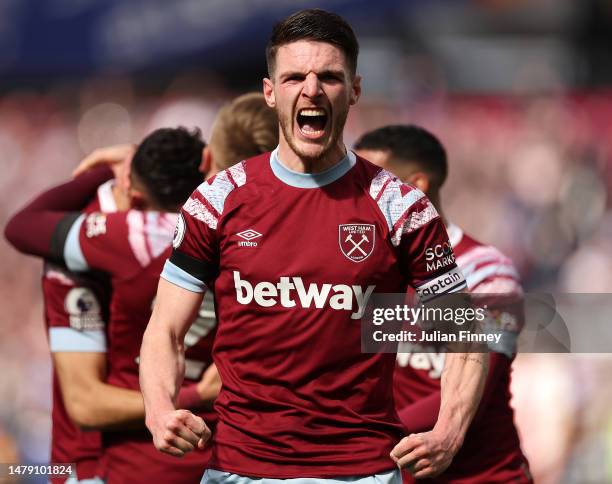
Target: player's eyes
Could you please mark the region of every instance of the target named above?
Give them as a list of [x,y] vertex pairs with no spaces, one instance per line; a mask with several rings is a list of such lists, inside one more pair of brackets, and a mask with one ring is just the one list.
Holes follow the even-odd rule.
[[336,83],[343,82],[344,80],[344,76],[342,72],[330,71],[325,71],[320,73],[318,77],[321,82],[330,83]]
[[320,75],[320,80],[324,82],[330,83],[335,82],[341,82],[342,80],[339,76],[332,74],[325,74],[321,76]]
[[285,82],[300,82],[304,80],[304,76],[296,74],[295,75],[291,75],[285,78]]

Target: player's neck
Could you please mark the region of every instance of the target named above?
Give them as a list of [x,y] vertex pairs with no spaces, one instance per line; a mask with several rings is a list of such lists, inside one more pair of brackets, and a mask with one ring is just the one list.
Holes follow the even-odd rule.
[[112,192],[114,201],[118,211],[125,211],[132,207],[131,206],[129,195],[124,192],[126,191],[121,190],[115,183],[112,187]]
[[445,215],[440,201],[440,197],[438,193],[434,193],[430,192],[426,194],[430,201],[434,206],[445,226],[448,226],[448,220]]
[[443,212],[440,211],[439,214],[441,219],[444,224],[444,225],[448,227],[449,223],[449,221],[446,216],[445,216]]
[[327,152],[324,157],[313,160],[300,157],[282,137],[279,141],[278,156],[279,160],[286,168],[299,173],[320,173],[332,167],[341,161],[347,154],[346,149],[341,139],[338,141],[337,145]]
[[179,212],[181,204],[175,208],[164,207],[150,198],[146,197],[133,199],[132,197],[130,208],[138,210],[145,212],[149,211],[154,212]]

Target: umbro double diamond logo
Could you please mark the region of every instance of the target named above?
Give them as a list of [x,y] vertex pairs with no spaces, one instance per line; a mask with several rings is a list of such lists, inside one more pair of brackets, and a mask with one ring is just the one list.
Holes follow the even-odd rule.
[[248,229],[235,234],[245,240],[238,241],[238,245],[242,247],[255,247],[259,244],[253,240],[262,236],[262,234],[252,229]]

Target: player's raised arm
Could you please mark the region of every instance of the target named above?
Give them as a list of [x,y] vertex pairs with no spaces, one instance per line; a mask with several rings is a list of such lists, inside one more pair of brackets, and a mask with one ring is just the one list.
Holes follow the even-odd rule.
[[19,251],[26,254],[58,260],[62,259],[63,245],[69,230],[80,214],[94,196],[99,186],[106,181],[112,178],[112,171],[105,167],[99,167],[85,173],[74,179],[45,191],[12,216],[5,228],[5,238]]
[[146,424],[152,434],[154,443],[157,449],[170,455],[181,456],[197,447],[202,448],[210,435],[210,431],[203,420],[186,410],[176,410],[175,404],[184,374],[184,338],[201,304],[203,293],[190,291],[161,278],[151,319],[143,338],[140,359],[140,382],[145,404]]

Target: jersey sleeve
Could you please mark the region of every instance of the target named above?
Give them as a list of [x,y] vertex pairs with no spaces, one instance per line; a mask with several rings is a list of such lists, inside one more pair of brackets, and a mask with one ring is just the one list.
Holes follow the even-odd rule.
[[48,330],[50,348],[52,352],[107,352],[105,318],[103,312],[104,294],[101,294],[101,287],[94,283],[90,284],[74,276],[65,270],[47,266],[43,278],[43,293]]
[[483,248],[481,255],[472,262],[473,268],[466,274],[466,279],[470,292],[484,294],[499,294],[512,295],[519,297],[523,295],[523,292],[518,271],[513,264],[512,260],[493,247],[488,246]]
[[108,214],[100,212],[94,212],[87,214],[81,214],[69,230],[64,247],[64,259],[68,268],[74,271],[100,270],[115,276],[124,276],[149,263],[151,257],[143,228],[145,221],[146,213],[135,210],[129,211]]
[[237,187],[236,181],[237,177],[227,176],[226,172],[222,172],[214,178],[202,184],[190,197],[182,208],[178,219],[173,242],[173,251],[171,256],[165,264],[161,277],[178,286],[193,292],[204,292],[207,286],[211,285],[218,275],[219,266],[218,245],[218,227],[226,199],[230,192]]
[[518,337],[525,323],[524,294],[518,272],[511,260],[497,249],[490,246],[485,246],[475,251],[466,273],[466,279],[474,302],[481,307],[486,307],[489,316],[486,321],[485,330],[501,335],[498,343],[488,343],[489,348],[494,352],[503,354],[511,360],[516,353],[518,344]]
[[[427,302],[441,295],[465,291],[467,287],[463,274],[458,268],[455,262],[455,257],[444,226],[428,199],[421,199],[418,204],[425,207],[420,211],[416,211],[413,218],[408,224],[408,228],[404,233],[399,245],[402,268],[407,275],[409,284],[415,288],[422,302]],[[422,213],[428,211],[432,212],[423,218]]]
[[45,191],[12,216],[5,228],[5,235],[8,241],[18,250],[24,253],[46,258],[61,259],[61,250],[68,230],[79,216],[78,212],[84,209],[95,194],[100,184],[112,177],[112,171],[107,167],[99,167],[88,171],[65,183]]
[[114,196],[113,191],[115,184],[115,179],[111,179],[102,184],[98,187],[97,194],[95,198],[96,209],[86,210],[90,212],[96,211],[100,211],[106,213],[113,213],[118,211],[117,203]]
[[401,183],[395,176],[382,169],[371,182],[370,194],[375,200],[387,223],[390,241],[398,249],[400,268],[409,285],[415,288],[422,302],[426,302],[442,295],[463,291],[467,286],[462,273],[457,267],[454,254],[444,225],[435,208],[423,192],[412,186]]

